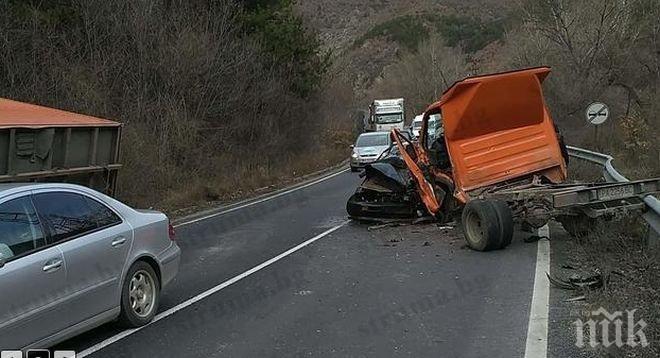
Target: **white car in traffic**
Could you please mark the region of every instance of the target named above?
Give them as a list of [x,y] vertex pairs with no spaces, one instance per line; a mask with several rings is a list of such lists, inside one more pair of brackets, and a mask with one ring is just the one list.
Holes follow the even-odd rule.
[[350,164],[351,170],[355,172],[366,165],[375,161],[389,148],[392,142],[391,137],[389,132],[368,132],[360,135],[357,139],[354,145],[351,145],[353,151],[351,155]]

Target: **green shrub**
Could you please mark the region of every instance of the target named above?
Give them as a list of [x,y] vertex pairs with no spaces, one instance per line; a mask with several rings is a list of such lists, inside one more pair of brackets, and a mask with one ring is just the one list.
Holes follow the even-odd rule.
[[270,57],[271,62],[293,76],[291,90],[301,96],[306,97],[320,88],[322,81],[330,66],[330,53],[321,49],[321,44],[316,35],[306,30],[301,17],[294,14],[291,0],[261,0],[251,2],[247,8],[243,20],[247,33],[257,39],[265,53]]
[[368,40],[379,37],[384,37],[399,44],[412,52],[416,52],[420,43],[428,39],[430,35],[430,30],[434,30],[442,36],[448,46],[453,47],[461,47],[467,52],[474,52],[481,49],[491,42],[502,39],[504,31],[504,20],[485,22],[473,17],[453,15],[446,15],[438,16],[431,14],[427,14],[420,16],[404,15],[376,25],[355,41],[354,46],[358,47]]
[[481,49],[491,42],[501,39],[504,32],[504,27],[502,21],[483,22],[478,19],[465,16],[450,15],[437,18],[434,22],[437,31],[441,34],[447,45],[453,47],[460,46],[467,52],[474,52]]

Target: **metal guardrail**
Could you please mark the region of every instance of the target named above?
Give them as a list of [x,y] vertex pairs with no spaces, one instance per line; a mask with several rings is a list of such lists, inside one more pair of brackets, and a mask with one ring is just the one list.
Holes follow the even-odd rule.
[[[612,156],[572,146],[567,146],[569,156],[597,164],[603,167],[603,176],[607,182],[628,182],[629,180],[615,169],[612,163],[614,159]],[[643,199],[648,208],[647,212],[643,214],[643,218],[650,224],[649,236],[649,244],[657,248],[660,247],[660,201],[652,195],[648,195]]]

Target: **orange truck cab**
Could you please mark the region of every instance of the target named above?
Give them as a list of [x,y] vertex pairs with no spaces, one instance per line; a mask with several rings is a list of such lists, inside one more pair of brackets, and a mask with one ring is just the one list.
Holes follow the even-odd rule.
[[[434,176],[432,181],[445,183],[459,202],[464,203],[470,200],[472,191],[519,178],[536,176],[553,183],[560,183],[567,178],[566,164],[556,129],[544,99],[541,85],[551,70],[547,66],[469,78],[454,83],[443,95],[439,101],[430,105],[425,112],[420,138],[412,150],[405,150],[401,140],[397,140],[402,156],[419,186],[420,197],[430,213],[437,214],[442,205],[442,196],[437,194],[438,187],[429,183],[428,176]],[[438,113],[442,114],[444,129],[444,146],[450,161],[449,168],[439,168],[433,165],[430,156],[435,155],[428,149],[427,136],[428,117]],[[393,132],[396,139],[401,134]]]

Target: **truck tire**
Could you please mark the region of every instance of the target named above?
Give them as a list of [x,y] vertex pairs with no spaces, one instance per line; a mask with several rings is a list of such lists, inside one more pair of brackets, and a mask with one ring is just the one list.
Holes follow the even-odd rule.
[[513,216],[510,208],[505,201],[497,200],[491,200],[493,201],[488,201],[493,207],[497,215],[499,223],[500,229],[501,241],[498,247],[499,249],[503,249],[509,245],[512,241],[514,229]]
[[467,203],[463,209],[462,216],[462,225],[464,236],[469,247],[478,251],[489,251],[500,248],[502,241],[502,230],[495,206],[486,200],[476,199]]
[[155,315],[158,308],[160,295],[160,281],[153,268],[147,263],[143,261],[136,261],[129,269],[123,284],[121,296],[121,312],[118,320],[121,327],[133,328],[145,325],[151,321]]

